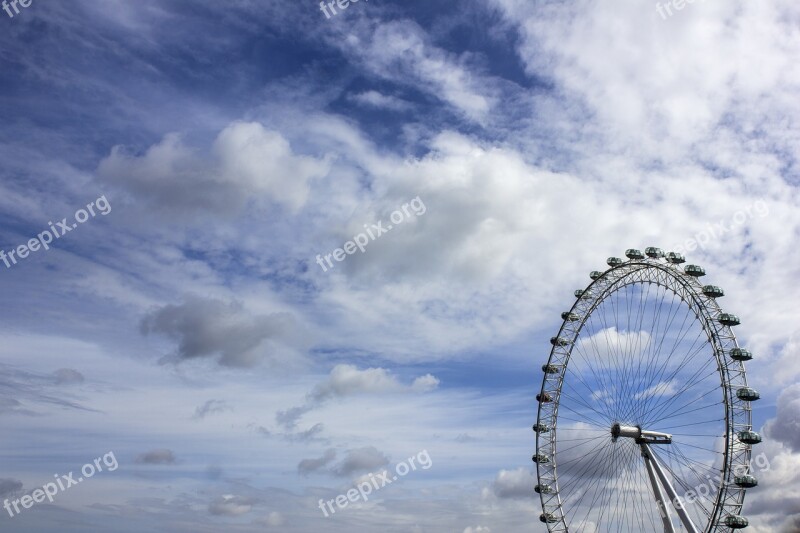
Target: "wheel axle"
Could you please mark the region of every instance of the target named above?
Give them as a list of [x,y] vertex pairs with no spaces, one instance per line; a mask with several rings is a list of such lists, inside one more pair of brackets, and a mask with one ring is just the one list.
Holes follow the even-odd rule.
[[612,438],[615,442],[619,437],[624,437],[633,438],[637,444],[672,444],[672,435],[665,433],[653,431],[643,430],[638,426],[624,426],[616,422],[611,429]]

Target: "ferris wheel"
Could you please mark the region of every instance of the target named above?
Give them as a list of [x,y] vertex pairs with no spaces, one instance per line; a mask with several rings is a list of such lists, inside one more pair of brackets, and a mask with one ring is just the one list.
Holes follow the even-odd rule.
[[591,272],[588,288],[575,291],[575,304],[560,316],[563,321],[544,367],[535,426],[537,485],[542,507],[540,519],[551,532],[592,533],[610,531],[711,533],[748,527],[748,520],[740,514],[746,490],[759,484],[751,471],[751,448],[762,440],[751,424],[751,402],[759,399],[759,393],[747,385],[744,363],[752,358],[751,352],[739,346],[731,329],[740,323],[738,316],[723,311],[717,302],[725,293],[720,287],[700,283],[704,268],[685,264],[683,255],[651,247],[644,251],[628,249],[627,261],[611,256],[608,270]]

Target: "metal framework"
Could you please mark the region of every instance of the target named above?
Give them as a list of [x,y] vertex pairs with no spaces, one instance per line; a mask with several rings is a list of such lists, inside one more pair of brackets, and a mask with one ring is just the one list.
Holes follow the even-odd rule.
[[[627,499],[634,487],[648,486],[650,500],[635,500],[650,521],[659,520],[665,532],[675,531],[668,507],[674,507],[686,531],[708,533],[743,528],[747,520],[739,516],[747,487],[736,476],[750,473],[751,444],[743,442],[739,434],[752,431],[750,397],[739,392],[749,390],[743,362],[730,356],[732,350],[740,350],[730,325],[739,323],[723,313],[716,300],[720,295],[698,281],[705,271],[692,265],[681,268],[682,257],[668,261],[661,250],[648,248],[648,258],[639,252],[630,254],[628,262],[610,257],[607,271],[592,273],[593,282],[585,289],[576,291],[576,301],[564,318],[552,347],[537,400],[536,447],[537,487],[543,511],[540,518],[551,532],[590,531],[590,521],[598,531],[614,529],[638,531],[646,524],[643,516],[633,525],[626,511],[598,509],[597,501],[611,509],[611,493],[617,494],[618,505],[632,505]],[[690,377],[686,384],[680,383],[681,365],[706,365],[714,375],[702,382],[709,389],[698,401],[697,412],[716,412],[716,449],[706,449],[706,457],[696,458],[690,455],[693,439],[676,434],[676,443],[658,427],[643,427],[632,413],[623,421],[619,404],[630,404],[629,412],[638,413],[675,388],[690,400],[701,379]],[[681,345],[667,325],[660,340],[638,332],[647,330],[647,309],[652,323],[666,324],[668,312],[674,322],[679,308],[685,312],[684,322],[697,329],[701,344],[690,353],[665,356],[667,344]],[[625,475],[610,469],[591,464],[592,453],[582,453],[579,430],[596,425],[597,436],[587,440],[595,449],[602,445],[610,450],[608,457],[622,458],[621,446],[636,446],[641,454],[637,462],[627,458]],[[702,505],[697,505],[691,517],[682,503],[692,485],[685,474],[696,461],[696,471],[718,472],[718,482]],[[675,401],[661,403],[659,418],[676,427],[693,425],[690,408],[682,407],[675,413],[666,412]],[[632,340],[631,313],[637,293],[640,299],[637,346]],[[661,293],[661,306],[647,304],[643,291]],[[655,376],[672,374],[672,366],[676,366],[674,382],[654,384]],[[657,459],[653,446],[669,454],[667,463]],[[558,473],[561,464],[570,477],[562,483]],[[641,368],[647,364],[664,365],[660,372]],[[592,316],[600,315],[606,328],[595,325]],[[635,385],[632,378],[642,375],[651,377]],[[602,334],[606,334],[607,347],[597,346]],[[565,399],[569,410],[559,416],[559,409]],[[576,504],[589,510],[584,514],[570,507]],[[596,390],[595,383],[612,383],[604,389]],[[622,354],[621,342],[630,344],[628,352]],[[645,343],[641,338],[648,340],[648,356],[643,355]],[[609,422],[605,438],[601,431],[604,422]],[[667,295],[672,297],[673,307],[665,305]],[[674,489],[673,482],[683,490],[683,497]],[[572,479],[586,477],[584,485]],[[615,370],[622,375],[611,378]]]

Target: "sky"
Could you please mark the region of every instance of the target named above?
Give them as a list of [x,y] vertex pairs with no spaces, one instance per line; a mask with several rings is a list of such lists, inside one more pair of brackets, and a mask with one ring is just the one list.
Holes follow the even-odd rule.
[[[755,356],[746,366],[749,383],[762,394],[752,411],[765,466],[744,507],[753,532],[800,532],[800,333],[796,298],[800,273],[800,5],[790,0],[670,2],[518,0],[364,0],[325,10],[312,1],[35,0],[0,12],[0,255],[0,500],[20,498],[89,464],[101,471],[16,514],[0,510],[0,530],[21,532],[152,531],[172,532],[341,531],[496,533],[543,531],[532,460],[538,391],[552,338],[592,270],[606,270],[606,258],[651,245],[682,252],[726,292],[722,307],[742,317],[735,335]],[[320,505],[365,482],[375,492],[331,514]],[[413,466],[384,487],[370,474]]]

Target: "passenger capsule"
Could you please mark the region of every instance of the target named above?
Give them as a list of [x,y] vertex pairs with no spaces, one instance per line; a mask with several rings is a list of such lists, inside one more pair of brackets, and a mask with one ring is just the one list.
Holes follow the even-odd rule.
[[552,494],[553,492],[552,488],[548,485],[538,485],[538,484],[534,487],[534,491],[539,494]]
[[718,321],[722,324],[726,326],[735,326],[740,324],[740,320],[738,316],[732,314],[726,313],[721,313],[718,318]]
[[544,523],[553,523],[558,522],[558,518],[554,515],[551,513],[542,513],[540,516],[540,521]]
[[636,249],[630,249],[626,250],[625,255],[630,259],[642,259],[645,257],[644,256],[640,250]]
[[701,267],[697,265],[687,265],[683,271],[688,275],[694,277],[700,277],[706,274],[705,270]]
[[621,258],[613,257],[609,257],[607,260],[607,264],[611,267],[616,267],[620,265],[624,262]]
[[724,296],[724,291],[719,287],[711,285],[705,285],[702,290],[703,294],[709,297],[718,298]]
[[602,272],[598,271],[592,271],[590,274],[590,278],[593,280],[595,280],[601,277],[602,276]]
[[550,343],[554,346],[566,346],[570,344],[568,340],[561,337],[553,337],[550,339]]
[[645,253],[648,257],[653,258],[659,258],[664,257],[664,253],[661,248],[653,247],[648,247],[645,249]]
[[547,433],[550,431],[550,427],[545,424],[537,423],[532,426],[533,431],[537,433]]
[[762,442],[762,437],[756,432],[745,430],[747,431],[742,431],[738,433],[738,437],[740,441],[746,444],[757,444]]
[[758,479],[751,475],[742,475],[734,477],[734,483],[738,486],[744,488],[750,488],[754,487],[758,485]]
[[733,348],[730,352],[731,359],[738,361],[750,361],[753,357],[750,351],[746,349],[740,348]]
[[749,401],[755,401],[760,399],[760,394],[756,390],[749,387],[743,387],[737,390],[737,397],[742,400]]
[[580,298],[584,293],[585,292],[584,289],[579,289],[574,291],[574,295],[576,298]]
[[728,515],[724,521],[726,526],[735,529],[742,529],[748,527],[749,521],[745,517],[737,515]]
[[685,257],[681,254],[676,252],[670,252],[666,255],[666,259],[669,263],[676,264],[681,264],[686,261]]
[[560,367],[555,365],[550,364],[546,364],[542,366],[542,368],[543,372],[547,374],[558,374],[560,371]]
[[577,314],[569,312],[562,312],[561,314],[561,318],[566,321],[570,321],[571,322],[579,320],[579,316]]
[[536,454],[532,456],[532,461],[538,464],[548,464],[550,461],[549,457],[543,454]]
[[536,400],[541,403],[548,403],[552,402],[552,398],[551,395],[545,392],[545,393],[536,395]]

